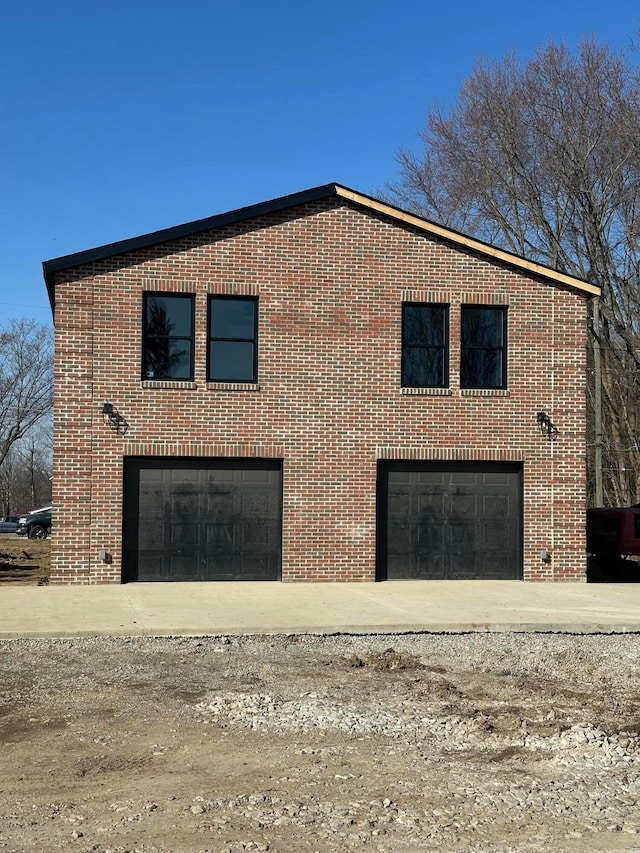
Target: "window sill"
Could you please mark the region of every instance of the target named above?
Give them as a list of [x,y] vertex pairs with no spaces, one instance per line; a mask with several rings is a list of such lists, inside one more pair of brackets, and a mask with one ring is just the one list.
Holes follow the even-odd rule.
[[261,391],[261,386],[257,383],[235,382],[221,382],[209,381],[206,385],[207,390],[216,391],[249,392],[257,392]]
[[141,381],[141,386],[144,388],[182,390],[190,390],[197,389],[197,382],[190,380],[156,380],[146,379]]
[[452,392],[450,388],[430,387],[401,387],[401,395],[442,396],[451,396]]
[[510,395],[509,389],[478,388],[466,388],[464,389],[460,389],[460,395],[463,396],[499,397],[506,397]]

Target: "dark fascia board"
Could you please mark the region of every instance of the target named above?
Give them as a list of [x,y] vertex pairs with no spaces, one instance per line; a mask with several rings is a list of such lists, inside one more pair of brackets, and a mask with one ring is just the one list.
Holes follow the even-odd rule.
[[336,194],[336,184],[331,183],[242,208],[149,233],[52,259],[43,262],[42,266],[51,304],[55,305],[53,292],[55,273],[101,260],[168,242],[253,218],[280,211],[294,206],[311,202]]
[[554,284],[572,287],[588,296],[600,296],[599,287],[576,277],[560,272],[538,262],[534,262],[413,214],[337,183],[331,183],[217,215],[168,228],[46,261],[42,266],[52,308],[55,304],[54,281],[57,272],[211,230],[333,196],[337,197],[383,215],[459,246],[465,247],[485,256],[541,277]]

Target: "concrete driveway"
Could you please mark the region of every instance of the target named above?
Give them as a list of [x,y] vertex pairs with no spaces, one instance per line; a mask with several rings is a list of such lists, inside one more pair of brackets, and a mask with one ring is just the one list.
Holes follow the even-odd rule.
[[133,584],[106,586],[61,586],[39,587],[3,586],[0,590],[0,638],[110,635],[117,636],[150,635],[207,635],[260,633],[318,633],[481,632],[486,631],[595,633],[640,632],[640,584],[528,583],[513,581],[404,581],[373,584],[295,584],[244,582],[214,583]]

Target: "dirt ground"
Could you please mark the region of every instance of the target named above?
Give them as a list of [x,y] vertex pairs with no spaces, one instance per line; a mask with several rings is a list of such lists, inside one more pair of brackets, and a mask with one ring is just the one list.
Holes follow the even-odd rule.
[[11,583],[47,584],[49,579],[51,560],[51,540],[30,540],[26,537],[9,534],[0,534],[0,584]]
[[102,638],[0,641],[0,850],[93,853],[194,853],[254,850],[305,853],[340,850],[415,851],[640,851],[640,636],[598,636],[471,634],[467,635],[287,636],[176,638]]

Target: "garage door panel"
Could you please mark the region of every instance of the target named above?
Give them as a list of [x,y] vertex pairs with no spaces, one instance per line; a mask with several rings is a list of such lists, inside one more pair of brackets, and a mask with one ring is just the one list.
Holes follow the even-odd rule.
[[278,580],[281,572],[281,520],[282,495],[280,462],[268,460],[138,460],[125,460],[125,506],[123,580]]
[[249,470],[241,472],[241,476],[242,482],[248,483],[269,485],[270,479],[270,472],[257,470]]
[[249,559],[245,558],[245,563],[243,566],[243,574],[250,580],[259,579],[263,576],[268,576],[271,570],[269,556],[263,553],[253,553]]
[[264,523],[256,523],[248,525],[243,525],[241,529],[242,535],[242,541],[244,545],[258,546],[259,545],[268,545],[271,539],[271,525]]
[[[412,532],[415,537],[421,553],[433,552],[438,553],[444,552],[445,548],[445,535],[446,531],[444,527],[440,525],[430,523],[430,519],[422,519],[414,528]],[[405,539],[407,538],[407,533],[410,529],[410,525],[406,524],[403,527]]]
[[485,550],[490,549],[497,551],[504,550],[511,545],[513,532],[508,522],[503,520],[501,521],[494,520],[489,523],[483,523],[478,525],[479,533],[479,539]]
[[503,518],[509,516],[510,510],[509,498],[507,496],[485,495],[482,500],[482,504],[483,516],[496,519]]
[[144,483],[144,491],[140,493],[140,497],[138,505],[138,514],[147,516],[156,515],[158,503],[162,500],[164,493],[163,488],[158,488],[156,484],[152,482],[151,484]]
[[488,486],[491,485],[506,486],[509,482],[509,472],[495,472],[493,473],[487,472],[482,475],[482,480],[483,484]]
[[403,516],[410,511],[410,500],[411,500],[409,492],[401,492],[396,490],[389,494],[388,507],[390,515],[399,515]]
[[161,519],[153,518],[140,515],[140,523],[139,540],[147,547],[156,547],[161,546],[164,542],[165,526]]
[[427,485],[441,486],[444,481],[444,476],[443,472],[433,471],[434,472],[424,471],[420,471],[413,473],[413,481],[412,479],[412,472],[406,472],[407,482],[412,482],[417,480],[418,484]]
[[230,524],[222,523],[220,524],[208,522],[205,526],[206,542],[209,545],[221,547],[229,544],[233,544],[234,538],[234,524]]
[[451,553],[460,554],[464,554],[468,557],[472,555],[478,536],[477,525],[471,524],[454,519],[447,524],[442,525],[447,533],[447,550]]
[[194,524],[171,523],[167,525],[169,532],[169,543],[172,545],[194,545],[198,544],[199,538],[199,526]]
[[452,580],[461,580],[472,579],[481,570],[478,559],[476,554],[466,551],[462,553],[451,552],[447,555],[446,566],[446,571],[441,579]]
[[197,486],[200,479],[200,472],[196,470],[184,469],[172,469],[168,471],[170,482],[174,484],[179,484],[190,483]]
[[454,523],[446,527],[448,540],[442,562],[446,568],[445,578],[454,579],[466,579],[474,576],[478,570],[477,559],[477,553],[475,537],[476,532],[474,528],[468,525]]
[[235,471],[230,470],[226,470],[208,470],[206,473],[206,478],[208,482],[212,482],[224,484],[233,483]]
[[[514,463],[443,462],[389,462],[380,464],[378,528],[378,576],[382,578],[520,578],[522,574],[522,466]],[[401,478],[403,483],[401,500],[396,485]]]
[[169,580],[170,572],[170,567],[164,565],[163,556],[160,552],[155,554],[149,551],[139,558],[139,571],[144,574],[147,578],[154,580],[161,581]]
[[242,511],[245,517],[248,515],[259,517],[269,517],[272,512],[272,502],[268,493],[256,492],[242,494]]
[[477,518],[478,506],[477,496],[472,494],[468,495],[461,495],[453,494],[450,499],[450,516],[453,521],[458,518],[473,519]]
[[191,559],[188,554],[173,554],[169,556],[168,575],[167,580],[171,580],[175,578],[181,581],[200,580],[200,566]]
[[444,497],[442,493],[421,492],[416,495],[415,499],[417,511],[420,515],[427,517],[431,514],[440,514],[443,510]]
[[233,493],[230,489],[223,490],[214,485],[205,495],[205,505],[208,518],[224,516],[231,501],[233,501]]
[[199,511],[200,495],[196,492],[174,492],[168,494],[168,499],[170,507],[171,516],[176,517],[193,518]]
[[391,577],[397,577],[402,576],[410,556],[409,552],[405,553],[399,552],[394,552],[388,554],[388,563],[387,563],[389,575]]
[[388,530],[388,539],[390,547],[390,552],[395,554],[400,553],[404,553],[405,550],[409,550],[408,545],[408,525],[400,521],[396,523],[393,519],[389,519]]
[[475,487],[477,480],[477,475],[472,471],[452,471],[449,476],[449,483],[454,486],[461,485],[469,485]]
[[446,575],[445,567],[442,561],[435,559],[433,555],[427,557],[421,554],[416,562],[415,569],[411,579],[416,580],[433,580],[444,579]]

